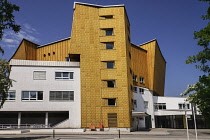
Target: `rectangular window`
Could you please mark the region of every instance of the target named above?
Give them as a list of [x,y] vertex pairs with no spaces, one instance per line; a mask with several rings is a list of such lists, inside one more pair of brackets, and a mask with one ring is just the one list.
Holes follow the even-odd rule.
[[116,106],[116,99],[115,98],[113,99],[108,99],[108,106]]
[[137,100],[134,100],[134,107],[137,108]]
[[139,92],[140,94],[144,94],[144,89],[143,88],[139,88]]
[[186,109],[190,109],[190,104],[179,103],[181,104],[177,104],[179,105],[179,109],[185,109],[186,106]]
[[34,71],[33,75],[33,79],[36,80],[46,80],[46,71]]
[[105,19],[112,19],[113,17],[113,15],[104,15],[99,17],[103,17]]
[[143,84],[145,83],[144,78],[145,77],[140,77],[140,83]]
[[74,101],[74,91],[50,91],[50,93],[49,100],[52,101]]
[[111,87],[111,88],[115,87],[115,81],[113,80],[109,80],[111,81],[107,81],[107,87]]
[[108,113],[108,127],[117,127],[117,113]]
[[155,111],[160,110],[165,110],[166,108],[166,103],[154,103],[154,107]]
[[35,101],[43,100],[43,91],[22,91],[22,100],[37,100]]
[[108,28],[103,30],[105,30],[105,35],[108,36],[112,36],[113,34],[113,28]]
[[114,49],[114,42],[107,42],[105,43],[106,45],[106,49]]
[[114,68],[114,62],[112,61],[108,62],[106,62],[108,70],[109,69]]
[[70,62],[70,58],[69,57],[65,57],[66,61],[69,62]]
[[147,109],[148,107],[148,101],[144,101],[144,108]]
[[137,82],[137,75],[133,75],[133,81],[136,82]]
[[15,91],[8,91],[7,96],[7,100],[15,100],[16,95]]
[[73,79],[74,72],[55,72],[55,79]]
[[134,87],[134,92],[137,93],[137,87]]

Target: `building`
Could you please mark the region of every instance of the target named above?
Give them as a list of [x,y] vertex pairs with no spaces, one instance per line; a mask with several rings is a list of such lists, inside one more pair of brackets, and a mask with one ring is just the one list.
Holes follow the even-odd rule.
[[[155,127],[155,122],[156,114],[153,110],[153,101],[156,97],[152,96],[164,96],[164,90],[166,62],[160,50],[158,43],[156,39],[152,40],[140,45],[136,45],[130,42],[130,25],[124,5],[117,5],[105,6],[75,2],[74,7],[74,15],[71,34],[71,37],[47,44],[41,45],[23,39],[10,61],[11,69],[11,73],[10,77],[15,80],[14,85],[10,90],[8,100],[0,111],[2,115],[0,123],[11,122],[15,123],[19,126],[27,123],[42,124],[46,127],[50,124],[54,127],[83,128],[88,128],[93,125],[98,128],[100,123],[105,128],[116,128],[128,131],[135,130],[137,123],[134,122],[141,117],[141,123],[136,127]],[[142,93],[148,91],[148,97],[144,100],[135,95],[137,89]],[[145,111],[142,107],[143,103],[148,99],[151,110]],[[9,114],[12,121],[8,121]],[[149,115],[150,117],[144,117]],[[134,107],[137,106],[141,108]]]

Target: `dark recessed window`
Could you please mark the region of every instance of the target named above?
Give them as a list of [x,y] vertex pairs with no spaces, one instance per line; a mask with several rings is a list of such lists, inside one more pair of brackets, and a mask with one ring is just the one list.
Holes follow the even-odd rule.
[[103,15],[105,16],[100,16],[106,19],[112,19],[113,17],[113,15]]
[[106,62],[107,66],[107,68],[111,68],[109,69],[114,68],[114,62]]
[[70,59],[69,57],[68,57],[66,57],[66,61],[68,61],[69,63]]
[[107,87],[113,87],[111,88],[115,87],[115,81],[113,80],[111,81],[107,81]]
[[106,36],[110,36],[113,35],[113,28],[108,28],[110,29],[105,29]]
[[55,55],[55,52],[53,52],[53,55]]
[[109,42],[105,43],[106,45],[106,49],[114,49],[114,42]]
[[50,56],[50,53],[48,53],[48,56]]
[[46,57],[46,54],[42,55],[45,57]]
[[108,99],[108,106],[116,106],[116,99]]
[[144,78],[145,77],[140,77],[140,83],[143,84],[145,83]]

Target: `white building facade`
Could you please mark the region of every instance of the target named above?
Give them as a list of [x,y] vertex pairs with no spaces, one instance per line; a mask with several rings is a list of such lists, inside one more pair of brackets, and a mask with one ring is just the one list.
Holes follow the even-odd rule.
[[79,62],[43,61],[19,60],[10,60],[11,69],[10,78],[14,80],[13,85],[10,89],[8,95],[8,100],[5,102],[3,107],[0,111],[0,124],[17,124],[18,127],[23,126],[27,124],[31,124],[42,125],[46,127],[56,127],[81,128],[81,121],[80,80],[80,69]]
[[[146,88],[138,87],[134,87],[134,109],[132,113],[133,115],[133,131],[134,131],[147,128],[186,128],[186,120],[185,116],[187,117],[188,123],[189,128],[194,128],[194,122],[193,117],[192,106],[188,101],[187,102],[185,97],[172,97],[154,96],[152,91]],[[195,109],[196,119],[198,128],[206,128],[209,126],[206,126],[205,121],[196,107],[194,107]]]

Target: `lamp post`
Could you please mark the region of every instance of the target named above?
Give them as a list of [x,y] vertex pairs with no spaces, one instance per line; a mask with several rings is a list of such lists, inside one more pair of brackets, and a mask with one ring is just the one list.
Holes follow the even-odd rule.
[[187,130],[187,136],[188,140],[189,140],[189,136],[188,125],[187,115],[186,106],[186,100],[184,103],[185,113],[185,117]]
[[196,107],[194,103],[191,104],[193,116],[194,118],[194,122],[195,130],[196,140],[198,139],[197,135],[197,131],[196,118],[195,116],[196,112],[195,107]]

